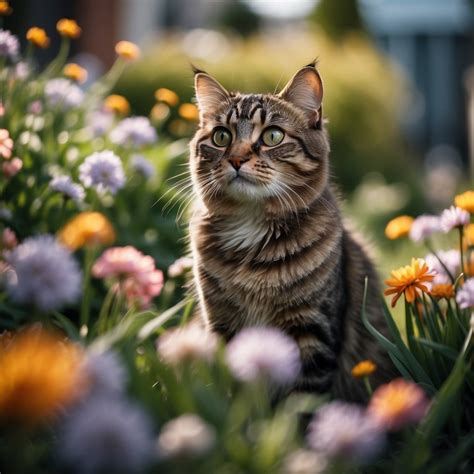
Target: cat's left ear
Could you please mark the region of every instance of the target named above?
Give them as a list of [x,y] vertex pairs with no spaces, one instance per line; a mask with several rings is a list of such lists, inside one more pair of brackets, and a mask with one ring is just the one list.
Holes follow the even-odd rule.
[[303,110],[314,126],[321,127],[322,117],[323,84],[320,76],[314,64],[310,64],[297,72],[279,94],[281,98],[290,103]]
[[196,97],[198,106],[201,116],[215,113],[220,108],[224,102],[228,101],[230,96],[226,89],[215,79],[208,74],[202,71],[195,70],[195,75],[194,80]]

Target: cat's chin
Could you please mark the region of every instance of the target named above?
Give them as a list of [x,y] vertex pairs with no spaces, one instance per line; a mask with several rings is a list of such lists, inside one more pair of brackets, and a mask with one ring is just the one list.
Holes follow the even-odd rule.
[[256,200],[261,200],[269,197],[270,195],[269,189],[265,186],[242,176],[235,176],[226,186],[226,191],[228,195],[234,199],[241,201]]

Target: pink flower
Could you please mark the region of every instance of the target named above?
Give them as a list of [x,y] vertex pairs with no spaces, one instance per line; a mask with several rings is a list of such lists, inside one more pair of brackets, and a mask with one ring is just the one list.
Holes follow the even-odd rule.
[[440,231],[440,217],[433,215],[421,215],[415,219],[411,226],[409,234],[411,240],[415,242],[419,242],[429,237],[434,233]]
[[[22,169],[23,165],[23,163],[21,159],[17,157],[16,157],[9,161],[4,161],[2,164],[2,171],[5,177],[7,178],[11,178],[15,176]],[[0,145],[0,150],[2,146],[3,145]]]
[[10,250],[17,246],[18,242],[17,238],[15,234],[11,229],[7,227],[3,230],[2,237],[2,245],[3,249]]
[[172,278],[178,277],[184,274],[188,270],[192,268],[193,262],[192,258],[188,257],[181,257],[172,263],[168,269],[168,276]]
[[7,129],[0,129],[0,156],[6,159],[10,158],[12,154],[13,145],[13,141],[10,137],[9,132]]
[[470,220],[470,213],[460,208],[452,205],[449,209],[445,209],[442,213],[440,217],[440,222],[441,230],[446,233],[457,227],[461,227],[468,224]]

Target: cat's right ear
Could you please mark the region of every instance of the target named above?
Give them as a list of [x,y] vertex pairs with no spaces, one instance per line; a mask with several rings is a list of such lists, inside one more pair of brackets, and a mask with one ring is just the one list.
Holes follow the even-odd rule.
[[221,107],[223,103],[229,100],[229,94],[221,84],[207,73],[201,71],[197,71],[194,78],[196,98],[201,117],[205,115],[212,114],[216,112]]

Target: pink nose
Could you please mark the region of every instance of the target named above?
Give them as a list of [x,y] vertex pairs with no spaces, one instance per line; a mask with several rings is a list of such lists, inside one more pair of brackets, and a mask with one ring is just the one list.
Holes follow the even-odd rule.
[[249,160],[248,159],[241,156],[233,156],[228,159],[230,161],[229,162],[235,170],[239,170],[243,163],[244,163]]

